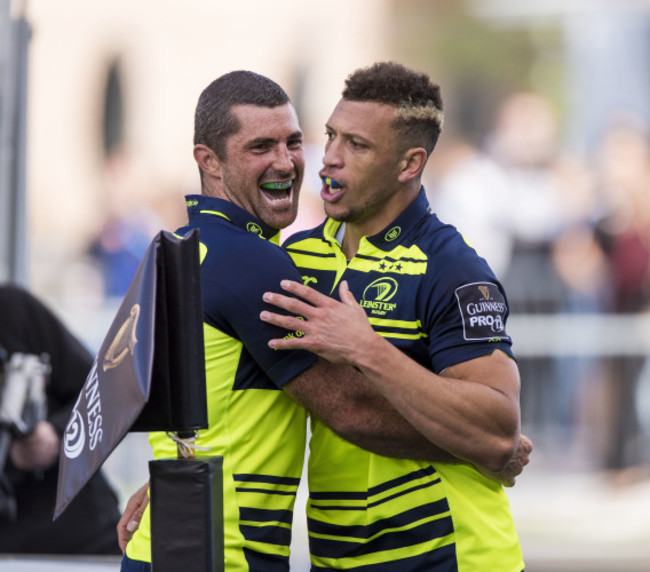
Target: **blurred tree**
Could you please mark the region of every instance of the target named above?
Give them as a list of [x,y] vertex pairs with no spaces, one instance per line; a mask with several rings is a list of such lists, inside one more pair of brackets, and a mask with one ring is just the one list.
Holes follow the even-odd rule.
[[441,83],[446,111],[448,132],[478,144],[492,121],[493,111],[501,100],[511,93],[519,91],[535,91],[547,97],[561,108],[563,101],[563,62],[561,57],[562,47],[562,31],[558,21],[550,19],[537,22],[534,27],[522,20],[516,21],[489,20],[473,15],[465,1],[451,0],[401,0],[392,5],[393,37],[389,40],[393,43],[392,51],[398,59],[429,73]]

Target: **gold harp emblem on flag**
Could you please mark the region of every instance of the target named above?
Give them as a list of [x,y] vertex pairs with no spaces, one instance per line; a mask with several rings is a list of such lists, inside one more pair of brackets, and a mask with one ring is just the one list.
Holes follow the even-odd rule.
[[129,352],[133,354],[137,339],[135,334],[136,328],[140,313],[140,304],[134,304],[130,311],[129,315],[119,329],[104,356],[103,370],[105,371],[116,367],[125,359]]
[[489,287],[484,285],[480,285],[482,286],[478,286],[478,288],[481,293],[483,297],[486,301],[490,299]]

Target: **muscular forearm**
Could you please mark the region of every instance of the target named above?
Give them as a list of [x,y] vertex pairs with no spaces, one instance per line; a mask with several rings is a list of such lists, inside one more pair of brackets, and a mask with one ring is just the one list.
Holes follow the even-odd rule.
[[[365,350],[350,358],[370,381],[411,424],[430,441],[458,457],[493,471],[499,471],[505,466],[516,450],[519,434],[518,379],[514,362],[500,352],[472,360],[465,365],[449,368],[444,376],[436,375],[411,360],[382,338],[375,336],[374,342],[363,346]],[[507,382],[501,384],[499,376],[507,378]],[[480,381],[473,379],[475,375],[480,377]]]
[[[452,464],[468,462],[444,450],[427,439],[403,418],[377,390],[373,388],[369,381],[351,368],[334,366],[327,364],[316,368],[324,375],[323,370],[328,373],[324,381],[327,385],[318,384],[309,388],[309,375],[291,382],[286,388],[291,395],[342,438],[359,447],[383,456]],[[485,476],[507,486],[514,486],[515,480],[528,462],[532,445],[526,437],[522,436],[518,444],[517,451],[508,464],[501,470],[490,470],[479,464],[473,463],[474,467]]]
[[[354,373],[349,378],[350,368],[342,368],[343,374],[333,376],[336,380],[328,386],[329,406],[320,407],[316,404],[311,411],[318,410],[327,419],[326,424],[345,440],[374,453],[388,457],[414,459],[437,463],[455,464],[470,462],[453,455],[430,441],[420,433],[401,416],[379,392],[375,390],[367,379]],[[513,486],[517,477],[528,463],[533,444],[523,434],[518,440],[515,452],[509,462],[502,468],[491,470],[476,462],[470,463],[483,475],[506,486]]]
[[454,456],[437,446],[421,434],[401,415],[392,406],[362,374],[348,366],[338,366],[321,360],[317,365],[285,386],[286,391],[312,414],[318,418],[344,440],[374,453],[389,457],[419,459],[434,462],[460,462]]
[[383,436],[377,433],[371,433],[363,431],[350,431],[346,432],[334,430],[338,435],[345,440],[361,448],[376,454],[388,457],[444,463],[460,463],[464,462],[429,441],[425,437],[414,430],[412,434],[389,432]]
[[327,420],[320,418],[342,438],[364,449],[383,456],[424,460],[432,462],[459,462],[461,461],[429,440],[419,432],[401,415],[392,407],[386,399],[377,392],[371,393],[370,388],[352,396],[348,386],[347,390],[340,393],[339,404],[346,404],[350,409],[344,420],[340,414],[333,415],[322,411],[320,415],[329,416]]

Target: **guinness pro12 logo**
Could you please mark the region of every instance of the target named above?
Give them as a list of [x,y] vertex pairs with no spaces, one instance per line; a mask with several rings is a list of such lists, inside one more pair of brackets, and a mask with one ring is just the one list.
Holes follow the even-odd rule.
[[463,326],[464,340],[493,340],[508,339],[505,330],[505,320],[508,310],[505,299],[495,284],[487,282],[466,284],[456,289],[455,293],[458,303]]

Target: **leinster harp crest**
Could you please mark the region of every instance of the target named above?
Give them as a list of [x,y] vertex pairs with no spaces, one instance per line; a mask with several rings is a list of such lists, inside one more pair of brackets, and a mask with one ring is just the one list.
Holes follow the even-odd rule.
[[137,339],[135,333],[138,320],[140,313],[140,305],[136,303],[131,308],[129,315],[119,329],[105,354],[102,367],[104,371],[117,367],[129,353],[133,354]]

